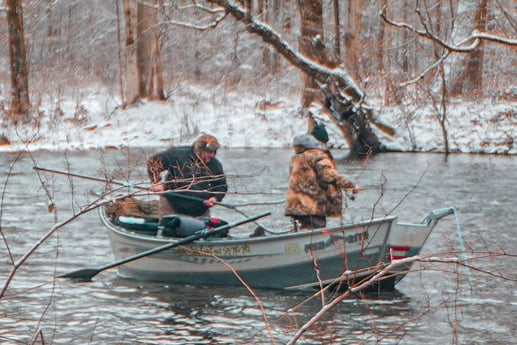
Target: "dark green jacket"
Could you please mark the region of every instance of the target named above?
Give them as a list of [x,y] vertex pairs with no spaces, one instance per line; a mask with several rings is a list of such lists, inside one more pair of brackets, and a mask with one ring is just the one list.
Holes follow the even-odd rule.
[[[191,146],[187,147],[182,147],[172,147],[164,151],[153,155],[148,161],[148,172],[152,183],[158,183],[162,172],[167,171],[165,179],[167,189],[173,191],[166,195],[169,201],[175,210],[181,213],[193,216],[197,216],[206,212],[208,208],[204,205],[202,201],[214,196],[221,202],[227,190],[227,184],[222,165],[220,161],[215,158],[206,164],[198,158]],[[183,195],[199,200],[194,200],[181,197]]]

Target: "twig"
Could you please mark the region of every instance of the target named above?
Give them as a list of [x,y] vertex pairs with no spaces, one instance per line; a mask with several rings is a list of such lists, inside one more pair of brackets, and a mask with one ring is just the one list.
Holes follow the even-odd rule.
[[108,203],[112,200],[105,200],[100,202],[95,202],[82,209],[79,213],[71,216],[65,220],[56,224],[35,243],[19,260],[14,263],[13,267],[10,272],[5,281],[5,283],[0,293],[0,299],[3,297],[9,285],[17,271],[36,250],[51,236],[57,231],[66,225],[70,223],[76,219],[81,215],[91,211]]
[[257,303],[260,310],[270,337],[272,344],[276,344],[276,342],[273,334],[272,329],[262,302],[260,298],[254,291],[239,274],[232,265],[225,260],[213,254],[201,251],[196,250],[186,247],[184,249],[190,252],[212,257],[219,261],[232,272],[235,276],[240,282],[249,292],[253,297]]
[[2,192],[0,200],[0,234],[2,237],[2,239],[5,244],[11,264],[14,264],[14,259],[7,240],[2,230],[2,226],[1,226],[3,215],[3,211],[4,207],[3,206],[5,195],[10,177],[15,164],[21,156],[21,151],[16,157],[13,163],[9,164],[9,170],[3,186]]

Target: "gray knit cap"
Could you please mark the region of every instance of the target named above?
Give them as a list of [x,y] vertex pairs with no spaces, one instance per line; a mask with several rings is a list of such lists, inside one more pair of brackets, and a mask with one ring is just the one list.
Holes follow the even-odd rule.
[[323,149],[320,143],[311,135],[304,134],[306,135],[299,135],[293,138],[293,146],[304,147],[302,148],[311,149],[315,148],[319,149]]

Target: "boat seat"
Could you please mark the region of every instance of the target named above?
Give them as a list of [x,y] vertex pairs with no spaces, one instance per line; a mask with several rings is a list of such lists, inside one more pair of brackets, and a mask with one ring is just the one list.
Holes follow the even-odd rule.
[[139,233],[150,235],[156,235],[158,228],[158,219],[151,218],[129,217],[123,216],[119,216],[116,224],[128,230],[132,230]]
[[[176,214],[172,215],[163,216],[160,220],[158,227],[161,235],[165,237],[187,237],[193,235],[193,234],[206,228],[214,228],[228,224],[225,221],[211,217],[207,217],[199,219],[189,216]],[[217,237],[226,237],[228,230],[218,235],[214,235]]]

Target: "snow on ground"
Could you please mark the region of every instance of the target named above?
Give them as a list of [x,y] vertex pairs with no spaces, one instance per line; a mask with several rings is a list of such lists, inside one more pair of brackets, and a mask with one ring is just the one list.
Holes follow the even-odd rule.
[[[84,150],[109,147],[162,147],[170,145],[191,144],[196,137],[203,132],[215,135],[224,147],[236,148],[249,147],[288,147],[295,135],[306,133],[307,127],[306,119],[301,116],[297,98],[270,101],[230,92],[219,96],[210,95],[204,90],[191,87],[182,87],[167,102],[142,102],[125,110],[118,108],[118,101],[103,91],[92,92],[80,101],[72,99],[59,101],[59,111],[54,103],[42,109],[43,115],[37,128],[20,127],[16,129],[4,126],[2,135],[8,139],[11,145],[0,145],[0,152],[44,149],[57,151],[70,150]],[[449,105],[446,125],[449,133],[450,151],[457,152],[517,154],[517,103],[507,102],[494,104],[457,103]],[[393,138],[378,132],[383,142],[392,149],[403,151],[443,151],[444,147],[442,133],[438,122],[428,107],[405,107],[403,112],[399,109],[384,109],[377,114],[383,121],[396,129],[397,137]],[[346,147],[346,143],[330,121],[326,121],[330,136],[331,147]]]
[[[465,103],[454,103],[448,105],[447,118],[445,124],[448,134],[449,145],[451,152],[471,153],[512,154],[517,154],[517,102],[495,103],[488,102],[479,104]],[[382,137],[382,141],[388,146],[401,151],[444,152],[444,141],[441,127],[430,108],[415,106],[414,109],[407,109],[402,115],[399,109],[390,109],[383,112],[380,116],[384,121],[396,127],[399,135],[395,138]],[[410,125],[406,124],[409,119]]]

